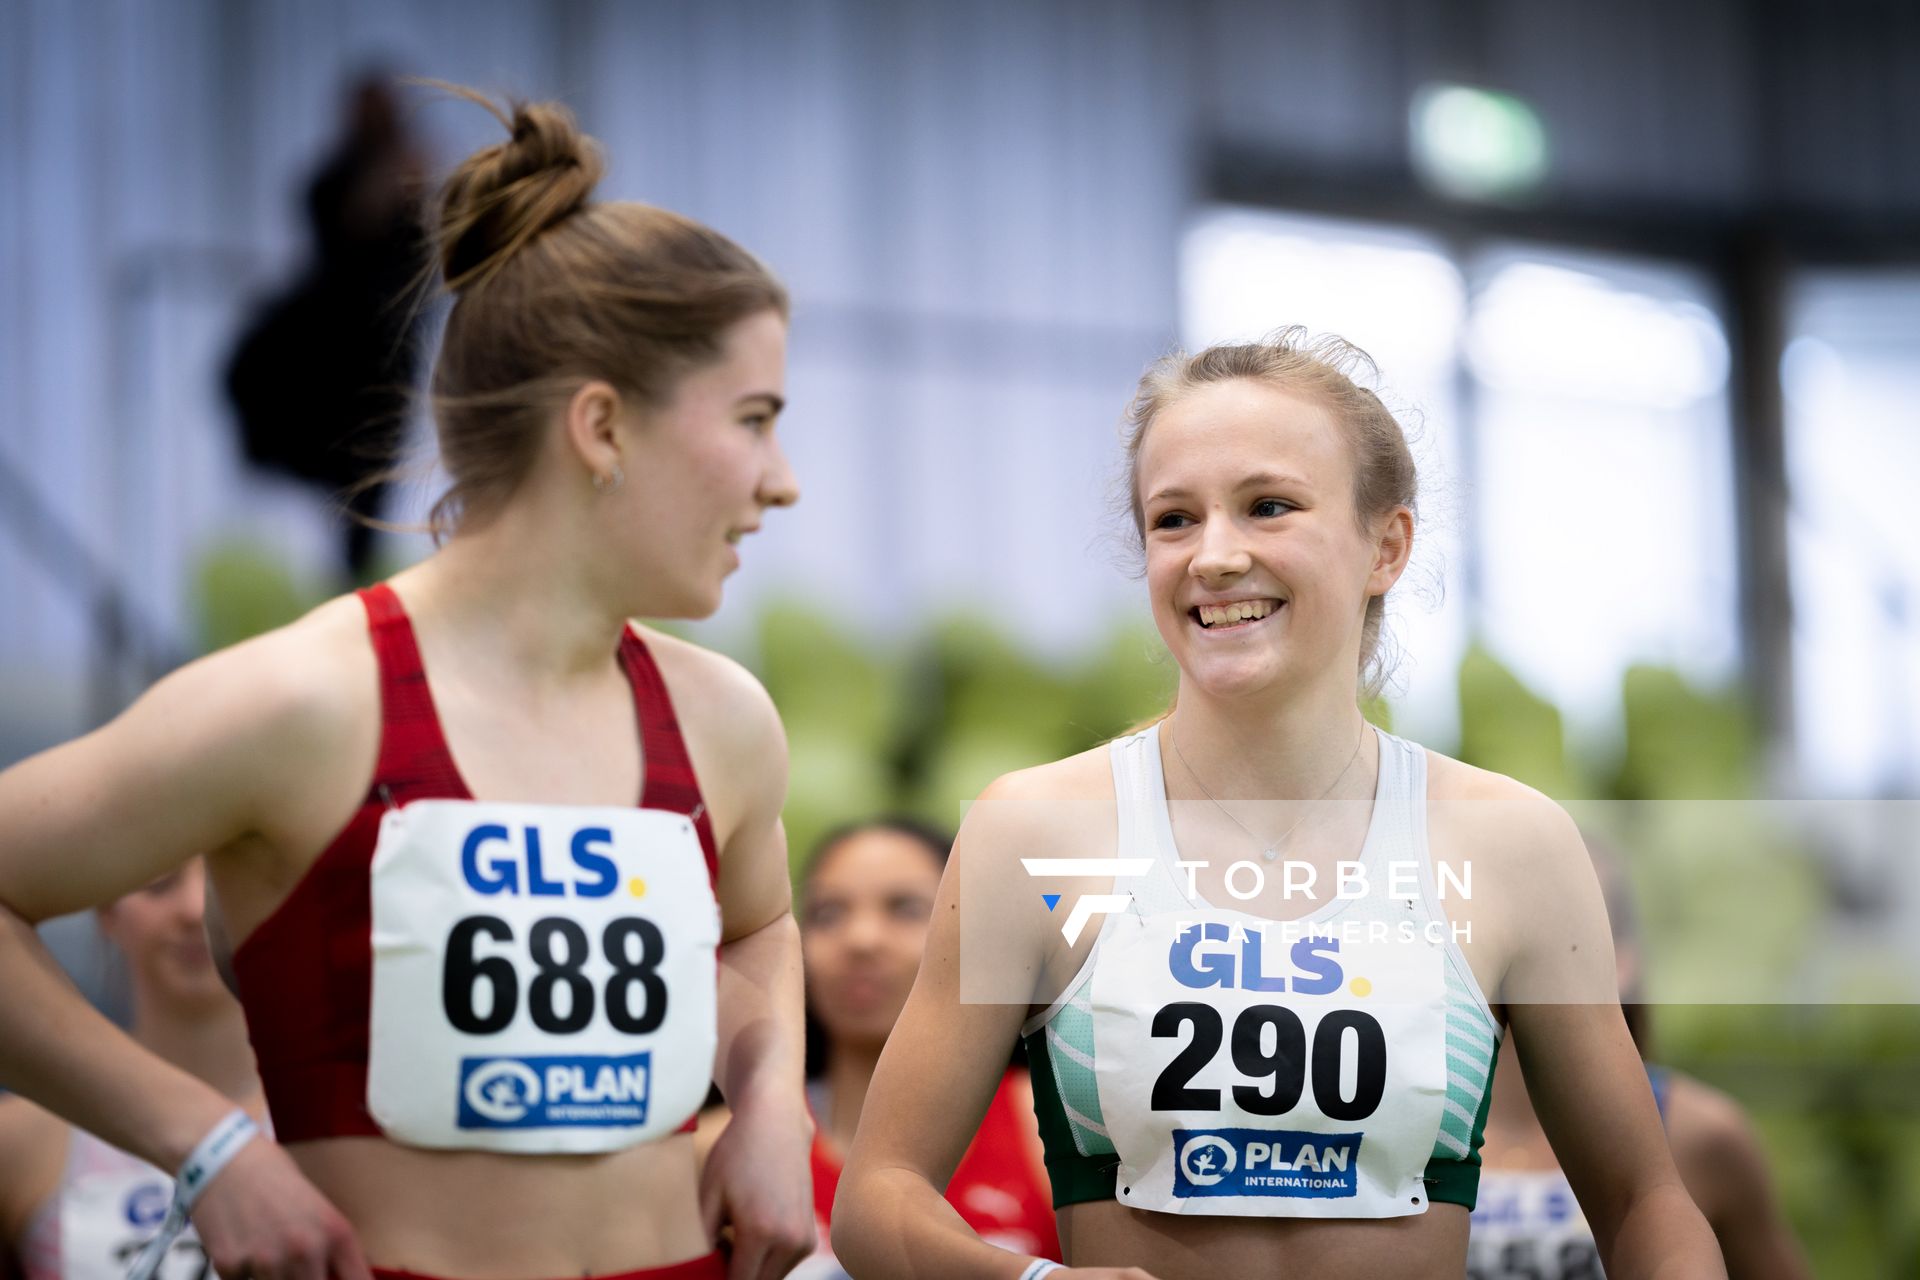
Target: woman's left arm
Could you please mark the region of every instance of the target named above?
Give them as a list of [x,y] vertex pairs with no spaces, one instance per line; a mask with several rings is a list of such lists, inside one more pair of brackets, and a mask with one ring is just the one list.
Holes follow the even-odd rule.
[[1560,807],[1530,795],[1525,814],[1506,829],[1527,842],[1515,865],[1526,873],[1504,878],[1512,887],[1513,946],[1500,989],[1530,1099],[1595,1235],[1606,1273],[1617,1280],[1723,1278],[1726,1274],[1715,1236],[1687,1193],[1673,1162],[1644,1068],[1621,1013],[1610,930],[1598,881],[1576,826]]
[[809,1157],[813,1126],[804,1101],[804,1023],[799,932],[793,916],[785,837],[780,818],[788,772],[785,736],[772,702],[751,675],[723,658],[669,642],[654,642],[675,687],[677,705],[687,708],[688,742],[712,815],[719,848],[718,895],[722,920],[718,997],[718,1038],[715,1075],[732,1117],[710,1150],[701,1171],[700,1202],[710,1235],[725,1221],[733,1229],[729,1280],[775,1280],[813,1251],[816,1240]]

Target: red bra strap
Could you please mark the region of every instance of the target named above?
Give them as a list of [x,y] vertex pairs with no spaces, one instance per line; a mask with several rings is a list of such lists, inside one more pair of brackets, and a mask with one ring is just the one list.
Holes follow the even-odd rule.
[[[380,674],[382,721],[380,756],[373,780],[376,797],[387,803],[398,803],[416,791],[442,798],[471,798],[455,766],[433,703],[413,628],[398,597],[384,581],[357,592],[368,614],[371,640]],[[387,796],[376,795],[384,786]]]
[[644,753],[644,781],[640,807],[684,813],[692,816],[712,883],[717,887],[717,848],[711,821],[664,682],[646,644],[630,626],[623,631],[620,653],[634,691]]

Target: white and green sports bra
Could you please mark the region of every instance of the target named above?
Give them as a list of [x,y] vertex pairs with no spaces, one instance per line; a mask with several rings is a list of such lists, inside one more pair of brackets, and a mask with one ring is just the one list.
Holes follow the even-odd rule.
[[1106,917],[1087,960],[1063,996],[1024,1027],[1055,1206],[1104,1199],[1157,1212],[1260,1217],[1391,1217],[1422,1213],[1434,1199],[1473,1207],[1499,1027],[1453,935],[1437,891],[1427,840],[1425,752],[1416,745],[1381,731],[1380,766],[1371,821],[1359,857],[1341,866],[1344,897],[1322,887],[1317,910],[1284,923],[1216,906],[1192,895],[1173,840],[1156,725],[1109,745],[1118,809],[1118,858],[1148,860],[1147,874],[1117,880],[1112,892],[1131,895],[1129,907]]

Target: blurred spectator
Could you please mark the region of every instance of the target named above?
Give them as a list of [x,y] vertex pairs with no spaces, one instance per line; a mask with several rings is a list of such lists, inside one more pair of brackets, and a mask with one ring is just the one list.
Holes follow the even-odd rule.
[[[21,1280],[116,1280],[160,1228],[174,1191],[168,1175],[18,1096],[0,1099],[0,1277]],[[130,993],[133,1036],[147,1049],[209,1083],[264,1122],[265,1103],[239,1004],[223,984],[205,928],[207,891],[204,863],[196,859],[98,910],[94,918]],[[214,1280],[200,1239],[190,1226],[168,1247],[156,1280]]]
[[[929,919],[951,845],[950,836],[914,820],[885,818],[843,826],[822,838],[805,865],[798,904],[808,994],[808,1100],[817,1128],[811,1157],[819,1248],[790,1275],[789,1280],[846,1280],[829,1242],[830,1213],[841,1173],[880,1054],[913,986],[929,931]],[[1058,1260],[1060,1251],[1029,1079],[1024,1065],[1007,1068],[978,1131],[946,1187],[947,1200],[983,1239],[1019,1254]],[[717,1109],[702,1115],[698,1142],[704,1153],[725,1123],[725,1111]]]
[[[1536,1116],[1509,1036],[1500,1045],[1486,1124],[1478,1202],[1472,1211],[1467,1280],[1599,1280],[1601,1273],[1597,1243]],[[1718,1238],[1730,1280],[1809,1280],[1812,1274],[1780,1206],[1761,1145],[1744,1110],[1732,1098],[1692,1078],[1649,1062],[1646,1075],[1683,1183]],[[1644,1056],[1648,1042],[1636,913],[1623,868],[1604,843],[1589,834],[1585,837],[1605,896],[1613,932],[1619,985],[1628,1026]]]
[[[399,117],[394,91],[386,78],[366,74],[348,94],[342,138],[309,186],[307,200],[315,253],[303,276],[266,302],[247,328],[226,372],[244,453],[253,464],[294,477],[343,502],[351,517],[378,517],[387,486],[376,478],[391,465],[418,368],[416,290],[424,261],[415,201],[425,169],[421,155]],[[350,517],[343,532],[344,564],[356,580],[369,580],[373,528]]]

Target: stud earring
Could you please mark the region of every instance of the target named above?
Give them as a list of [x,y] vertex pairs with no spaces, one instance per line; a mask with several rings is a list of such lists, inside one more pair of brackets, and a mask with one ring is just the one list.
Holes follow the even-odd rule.
[[609,474],[603,475],[596,472],[592,479],[592,484],[595,491],[603,496],[619,490],[624,481],[624,473],[621,467],[616,463]]

